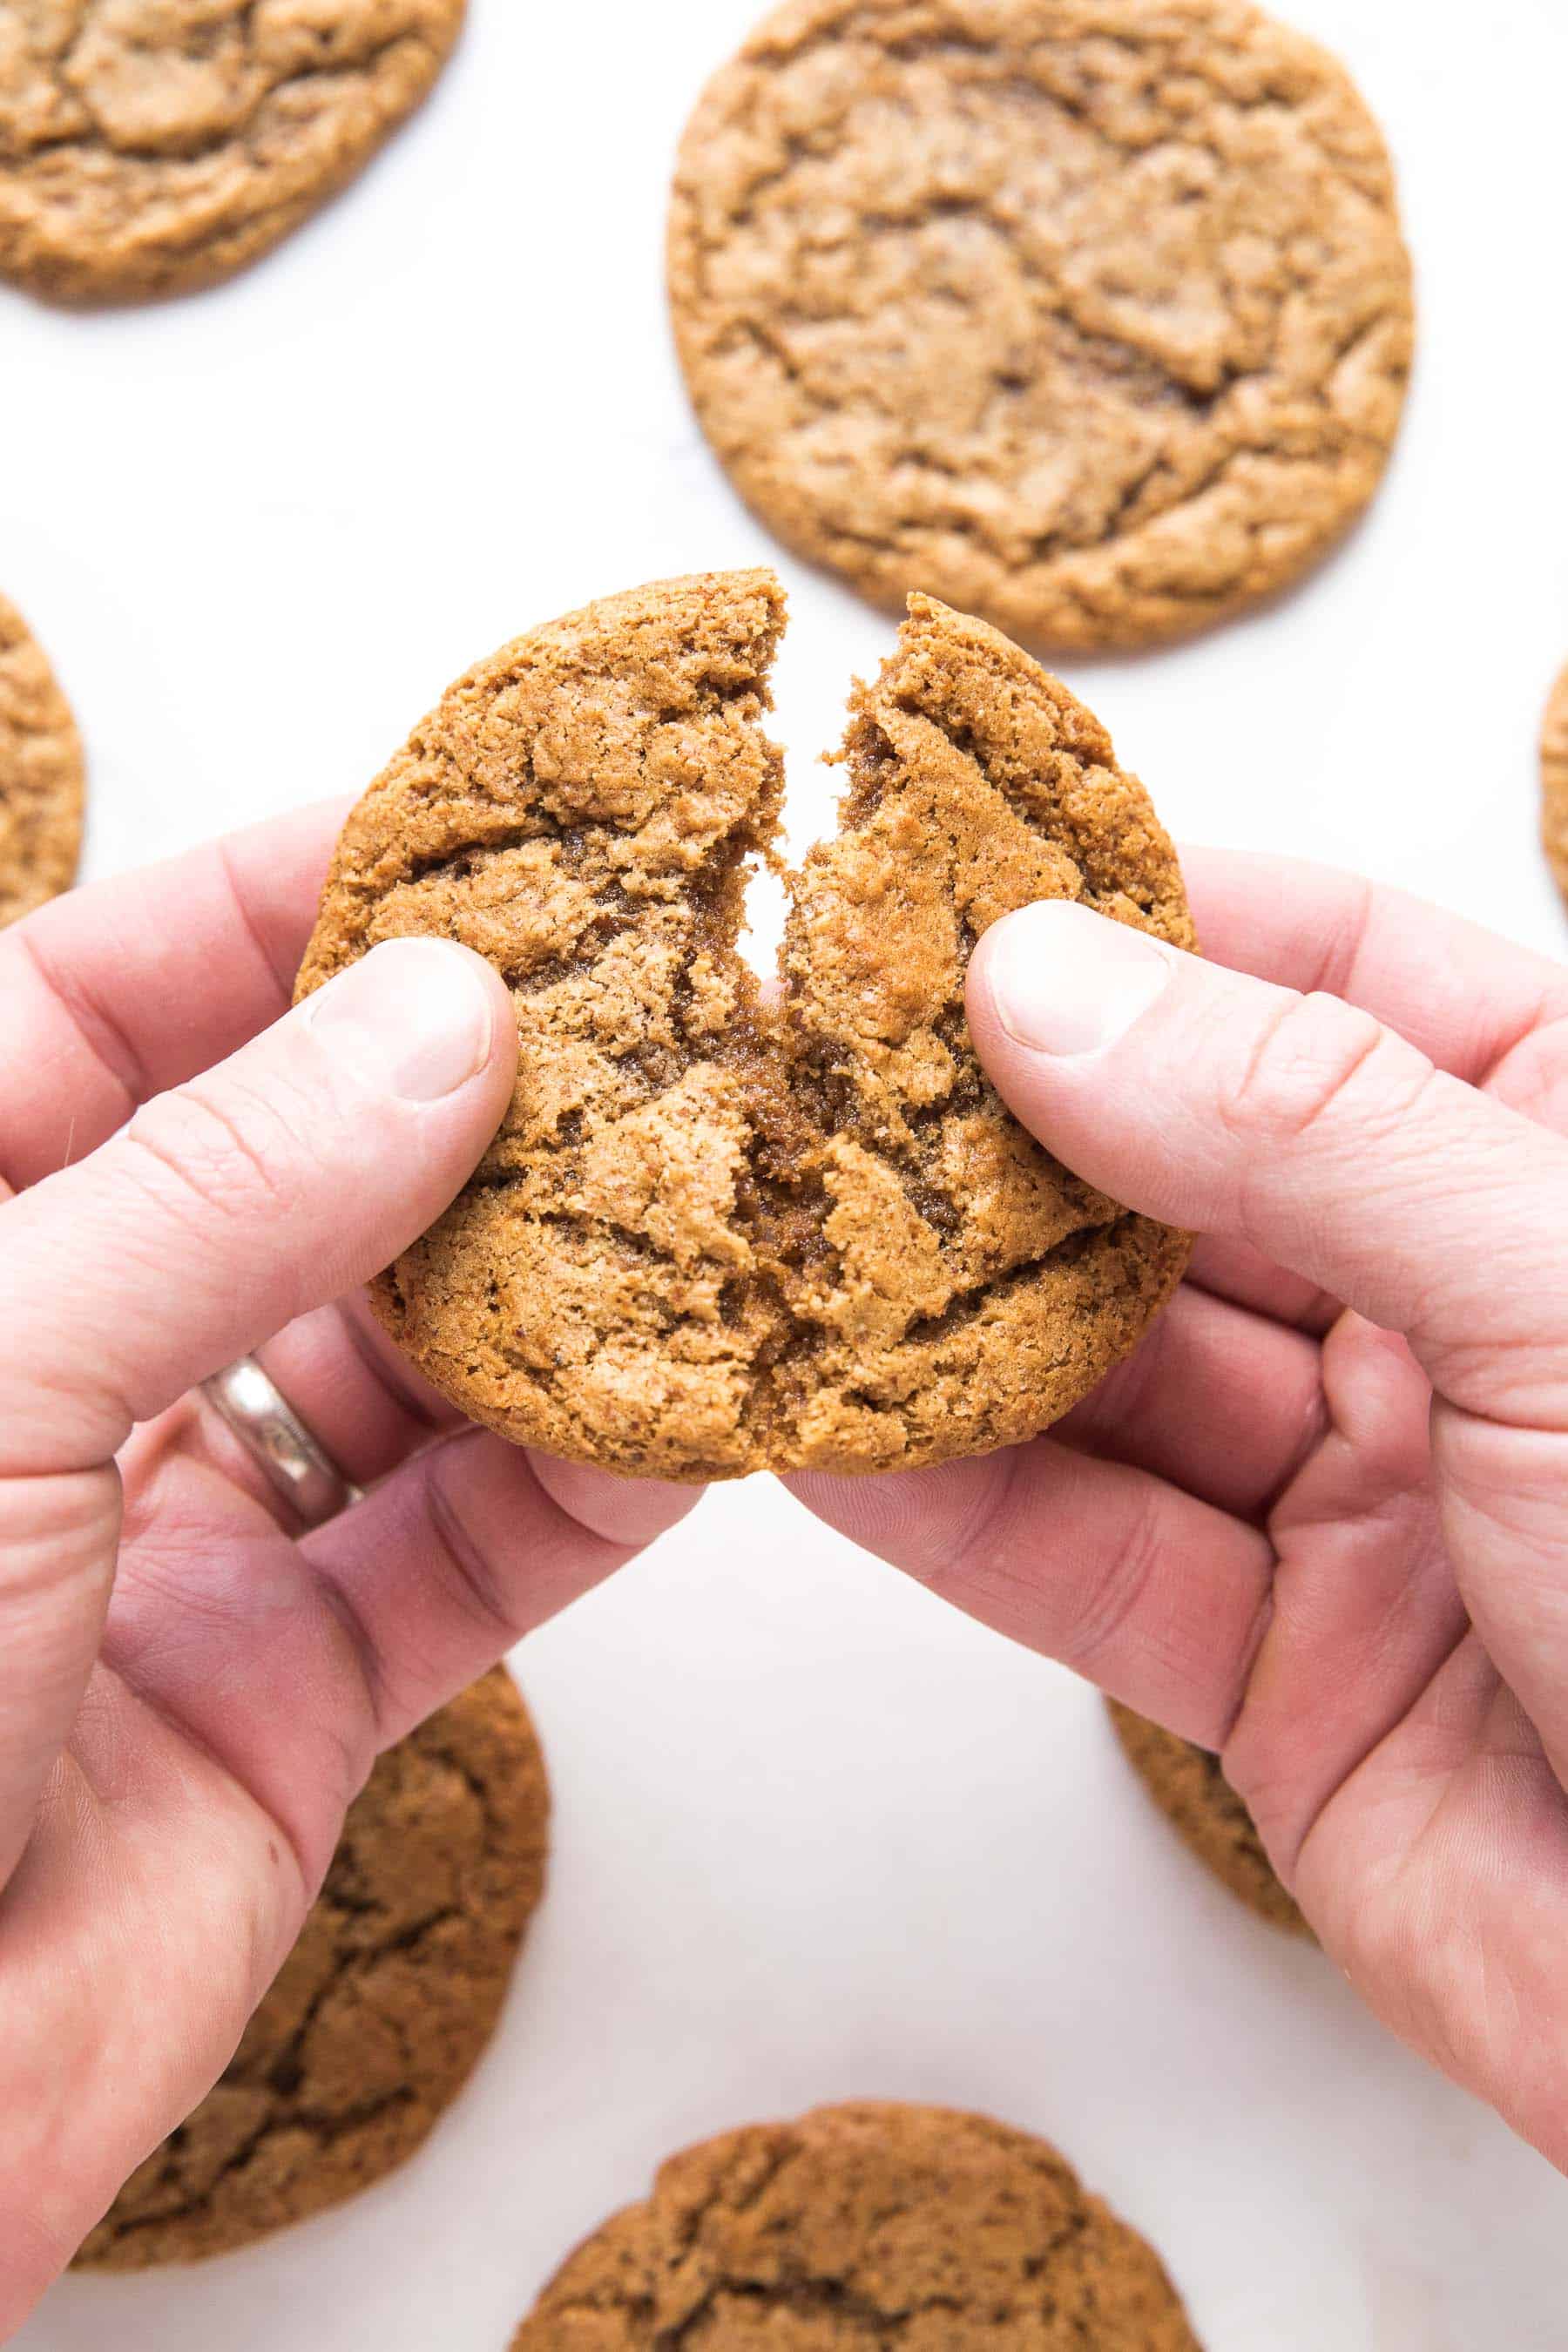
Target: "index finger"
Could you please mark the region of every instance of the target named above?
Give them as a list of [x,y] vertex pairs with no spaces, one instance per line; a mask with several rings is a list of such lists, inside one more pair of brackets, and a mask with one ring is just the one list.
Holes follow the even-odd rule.
[[1568,972],[1562,965],[1413,896],[1327,866],[1266,855],[1182,845],[1182,867],[1203,951],[1211,961],[1305,994],[1324,992],[1353,1003],[1405,1038],[1437,1066],[1475,1086],[1491,1085],[1518,1047],[1549,1024],[1568,1019]]
[[332,800],[212,842],[171,861],[74,891],[0,934],[0,1104],[5,1104],[0,1193],[26,1187],[100,1146],[143,1103],[223,1059],[289,1009],[294,975],[315,919],[321,881],[348,803]]

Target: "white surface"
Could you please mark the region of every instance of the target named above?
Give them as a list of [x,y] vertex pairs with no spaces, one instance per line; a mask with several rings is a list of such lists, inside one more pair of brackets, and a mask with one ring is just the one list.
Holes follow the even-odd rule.
[[[497,2050],[426,2154],[390,2184],[268,2248],[183,2275],[61,2284],[18,2340],[26,2352],[496,2351],[556,2260],[684,2139],[820,2099],[878,2093],[979,2105],[1046,2132],[1165,2252],[1210,2352],[1542,2352],[1568,2342],[1567,2188],[1490,2120],[1383,2039],[1321,1961],[1257,1927],[1183,1855],[1130,1781],[1090,1694],[854,1555],[764,1482],[708,1498],[687,1531],[531,1644],[517,1664],[547,1741],[558,1801],[555,1872]],[[370,775],[452,674],[521,626],[641,578],[774,554],[710,464],[685,409],[666,341],[658,258],[667,163],[690,98],[754,13],[740,0],[563,7],[474,0],[470,34],[434,100],[365,181],[278,256],[224,291],[142,313],[77,320],[0,299],[0,369],[10,462],[0,483],[0,579],[44,635],[83,720],[94,768],[90,870],[102,873]],[[1568,12],[1558,0],[1288,0],[1357,70],[1395,146],[1422,286],[1422,364],[1389,488],[1344,554],[1277,611],[1178,652],[1072,671],[1179,832],[1357,863],[1560,951],[1562,919],[1534,852],[1534,736],[1546,684],[1568,649],[1568,307],[1563,303]],[[835,738],[847,672],[876,663],[889,626],[828,583],[784,563],[795,613],[779,695],[798,842],[826,822],[832,783],[811,758]]]

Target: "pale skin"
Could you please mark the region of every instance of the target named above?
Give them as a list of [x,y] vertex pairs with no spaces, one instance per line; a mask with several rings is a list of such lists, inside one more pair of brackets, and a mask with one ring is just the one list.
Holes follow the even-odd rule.
[[[373,1756],[690,1507],[690,1491],[622,1482],[515,1450],[459,1423],[390,1350],[357,1298],[360,1283],[433,1220],[479,1158],[512,1085],[513,1028],[500,981],[460,948],[400,942],[286,1012],[340,809],[308,812],[147,875],[76,894],[0,937],[0,2339],[15,2329],[134,2166],[208,2089],[295,1935]],[[1316,869],[1197,852],[1185,864],[1207,965],[1146,943],[1075,908],[1027,908],[983,940],[970,977],[972,1028],[1013,1109],[1075,1169],[1138,1209],[1204,1229],[1188,1283],[1143,1348],[1058,1430],[1012,1454],[879,1480],[793,1482],[823,1517],[1010,1636],[1067,1662],[1153,1717],[1218,1749],[1326,1948],[1384,2021],[1568,2169],[1568,1297],[1560,1248],[1568,1171],[1568,975],[1450,917]],[[194,1390],[207,1373],[254,1349],[369,1499],[324,1528],[302,1534]]]

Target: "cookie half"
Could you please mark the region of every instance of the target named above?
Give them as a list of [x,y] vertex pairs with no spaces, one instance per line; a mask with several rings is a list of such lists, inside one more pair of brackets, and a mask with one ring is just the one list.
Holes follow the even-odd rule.
[[80,852],[84,801],[84,759],[75,720],[43,652],[15,607],[0,596],[0,926],[10,923],[68,887],[75,877]]
[[786,543],[887,605],[928,590],[1035,643],[1078,649],[1141,646],[1190,633],[1291,583],[1338,538],[1373,494],[1396,435],[1413,351],[1413,294],[1389,158],[1375,121],[1335,58],[1239,0],[793,0],[765,19],[700,99],[679,151],[668,238],[668,281],[679,357],[701,425],[743,496]]
[[1542,839],[1548,861],[1562,893],[1568,899],[1568,669],[1563,670],[1549,699],[1542,730],[1541,751],[1542,791]]
[[1080,2186],[1070,2167],[1046,2143],[983,2116],[931,2107],[864,2103],[817,2109],[796,2123],[743,2128],[689,2150],[661,2167],[651,2199],[614,2217],[566,2262],[513,2338],[512,2352],[648,2352],[679,2339],[710,2352],[845,2352],[898,2342],[930,2352],[983,2352],[983,2347],[1097,2347],[1097,2352],[1198,2352],[1178,2294],[1150,2246]]
[[515,1096],[495,1142],[452,1210],[375,1286],[376,1311],[416,1366],[467,1413],[514,1440],[628,1474],[699,1480],[797,1466],[869,1472],[987,1450],[1031,1435],[1073,1405],[1138,1339],[1181,1277],[1187,1238],[1133,1215],[1064,1171],[1015,1123],[980,1069],[963,1017],[963,976],[972,942],[1000,915],[1037,898],[1069,898],[1184,946],[1193,941],[1178,865],[1141,784],[1118,767],[1105,730],[1063,687],[992,628],[919,597],[878,680],[854,691],[839,832],[792,875],[782,1003],[767,1002],[737,950],[747,856],[772,856],[782,788],[782,758],[760,730],[784,601],[772,573],[752,571],[664,582],[596,604],[522,637],[459,680],[358,805],[342,834],[299,982],[302,996],[383,940],[419,932],[458,939],[490,960],[511,989],[521,1051]]
[[220,281],[272,247],[353,177],[433,85],[462,25],[464,0],[90,0],[90,5],[5,7],[0,25],[0,275],[55,301],[95,303],[177,293]]
[[504,1669],[497,1668],[382,1758],[353,1806],[322,1891],[292,1954],[254,2017],[227,2071],[205,2101],[138,2169],[76,2256],[77,2266],[125,2271],[194,2261],[234,2249],[331,2207],[389,2173],[413,2154],[461,2089],[497,2023],[526,1926],[543,1887],[549,1799],[542,1757],[527,1711]]
[[1225,1777],[1218,1757],[1111,1701],[1106,1702],[1118,1738],[1143,1783],[1187,1847],[1243,1902],[1273,1926],[1310,1939],[1313,1931],[1275,1873],[1247,1809]]

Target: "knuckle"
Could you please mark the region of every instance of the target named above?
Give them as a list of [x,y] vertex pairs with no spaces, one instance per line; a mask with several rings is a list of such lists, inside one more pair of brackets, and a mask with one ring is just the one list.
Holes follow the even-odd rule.
[[[1331,997],[1317,993],[1292,999],[1268,1026],[1236,1080],[1222,1093],[1218,1109],[1227,1130],[1248,1145],[1289,1146],[1301,1141],[1343,1107],[1387,1042],[1387,1034],[1373,1016]],[[1363,1087],[1366,1116],[1373,1116],[1373,1089]]]
[[1568,1014],[1554,1014],[1545,1020],[1506,1055],[1487,1079],[1487,1090],[1524,1117],[1560,1134],[1568,1134]]
[[447,1476],[448,1460],[438,1454],[434,1457],[426,1492],[429,1524],[446,1572],[447,1590],[456,1608],[489,1640],[504,1648],[513,1645],[528,1629],[526,1620],[492,1565],[483,1546],[471,1532]]
[[1105,1572],[1098,1579],[1091,1598],[1060,1649],[1061,1661],[1077,1672],[1092,1677],[1096,1663],[1114,1648],[1122,1631],[1133,1622],[1163,1561],[1170,1556],[1169,1534],[1158,1488],[1150,1486],[1121,1530]]
[[0,1612],[13,1627],[8,1638],[15,1650],[17,1625],[38,1618],[47,1607],[60,1606],[94,1614],[109,1592],[121,1523],[123,1498],[120,1472],[113,1463],[101,1463],[84,1469],[58,1474],[25,1475],[0,1478]]
[[260,1096],[196,1081],[155,1099],[135,1114],[121,1139],[127,1154],[142,1163],[149,1189],[167,1199],[169,1193],[225,1220],[288,1214],[297,1206],[304,1181],[301,1159],[286,1115]]

